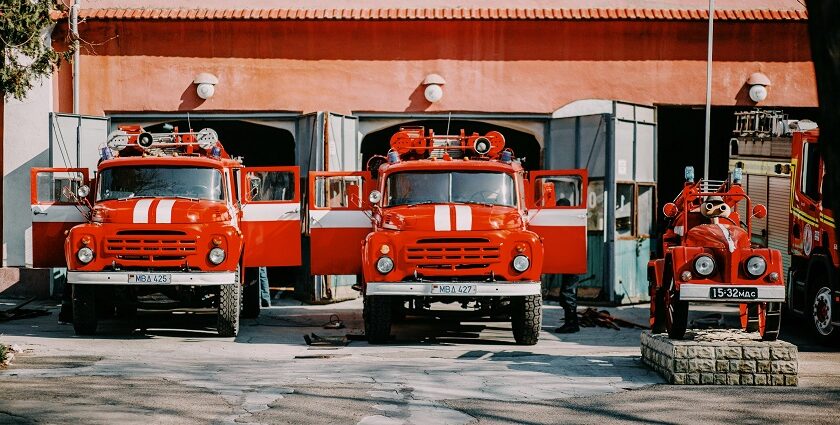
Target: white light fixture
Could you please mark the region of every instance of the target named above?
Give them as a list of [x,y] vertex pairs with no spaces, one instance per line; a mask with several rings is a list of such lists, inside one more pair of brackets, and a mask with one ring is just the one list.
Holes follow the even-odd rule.
[[206,100],[212,98],[215,92],[215,85],[217,85],[219,80],[215,75],[204,72],[196,76],[193,82],[196,86],[196,93],[199,98]]
[[427,101],[431,103],[435,103],[441,100],[443,96],[443,91],[442,87],[445,83],[443,77],[438,74],[428,74],[425,78],[422,84],[426,86],[424,92],[424,96]]
[[768,92],[767,88],[771,85],[770,79],[764,74],[759,72],[755,72],[748,77],[747,84],[750,86],[749,91],[749,96],[752,101],[758,103],[763,101],[767,98]]

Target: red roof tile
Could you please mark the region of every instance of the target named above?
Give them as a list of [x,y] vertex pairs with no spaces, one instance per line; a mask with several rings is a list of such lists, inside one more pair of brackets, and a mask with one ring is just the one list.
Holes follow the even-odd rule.
[[[86,19],[109,20],[181,19],[266,20],[404,20],[408,19],[431,20],[450,20],[455,19],[478,20],[532,20],[539,19],[562,20],[708,20],[708,11],[700,9],[647,9],[625,8],[597,9],[574,8],[558,9],[539,9],[483,8],[479,9],[457,8],[441,8],[407,9],[403,8],[361,9],[220,9],[213,10],[199,9],[91,9],[81,9],[80,17]],[[717,10],[714,17],[719,20],[775,21],[784,20],[807,21],[807,11],[800,10]],[[53,18],[60,19],[62,15],[56,14]]]

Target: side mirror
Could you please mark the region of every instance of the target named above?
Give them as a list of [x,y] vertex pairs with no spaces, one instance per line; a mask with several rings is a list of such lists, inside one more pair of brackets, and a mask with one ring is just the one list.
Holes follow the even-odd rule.
[[382,199],[382,194],[380,191],[376,190],[372,190],[369,194],[369,202],[373,205],[377,205]]
[[672,218],[676,216],[678,214],[679,210],[675,203],[666,203],[663,208],[663,212],[666,217]]
[[81,185],[83,186],[78,187],[76,193],[79,198],[86,198],[90,193],[90,187],[86,185]]
[[261,178],[256,176],[249,176],[249,184],[250,200],[259,200],[259,194],[261,186]]
[[758,204],[753,207],[752,213],[753,217],[755,217],[759,219],[763,219],[767,214],[767,207],[761,204]]

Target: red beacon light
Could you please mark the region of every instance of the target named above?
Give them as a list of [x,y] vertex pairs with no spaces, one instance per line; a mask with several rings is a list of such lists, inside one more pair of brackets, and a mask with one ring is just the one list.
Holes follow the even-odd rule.
[[123,156],[168,156],[191,155],[204,155],[217,158],[229,158],[219,142],[218,132],[210,128],[205,128],[197,132],[179,132],[176,126],[171,132],[161,133],[151,133],[139,126],[133,125],[123,126],[109,134],[106,145],[102,150],[102,159]]
[[416,127],[403,127],[390,138],[391,151],[402,157],[413,159],[433,158],[440,159],[455,159],[471,157],[497,159],[505,150],[505,140],[503,135],[496,131],[491,131],[482,136],[475,132],[471,135],[467,136],[463,130],[457,135],[437,135],[430,129],[427,136],[423,126]]

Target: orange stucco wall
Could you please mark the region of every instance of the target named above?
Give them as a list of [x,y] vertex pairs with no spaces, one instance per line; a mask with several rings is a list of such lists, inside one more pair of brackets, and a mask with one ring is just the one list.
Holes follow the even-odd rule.
[[[81,24],[82,38],[87,41],[81,60],[81,113],[94,114],[121,112],[192,110],[246,111],[434,111],[521,112],[548,113],[578,98],[609,98],[641,103],[699,105],[705,102],[706,25],[702,22],[572,21],[91,21]],[[750,105],[743,82],[755,70],[767,74],[773,83],[766,104],[778,106],[817,106],[816,92],[808,42],[806,22],[718,22],[715,27],[714,105]],[[432,71],[446,78],[443,100],[433,106],[423,99],[421,81]],[[203,102],[196,98],[192,78],[200,72],[210,72],[220,77],[214,98]],[[71,104],[67,66],[57,80],[57,109],[67,111]]]

